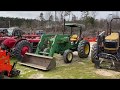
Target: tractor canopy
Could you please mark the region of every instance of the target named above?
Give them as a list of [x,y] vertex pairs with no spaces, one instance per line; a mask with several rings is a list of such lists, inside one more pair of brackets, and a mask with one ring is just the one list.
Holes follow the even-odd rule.
[[65,23],[65,26],[74,27],[78,27],[83,29],[84,27],[85,29],[85,25],[76,23]]
[[[76,41],[76,39],[79,37],[79,38],[83,38],[81,36],[83,30],[85,30],[85,25],[82,24],[79,24],[79,23],[65,23],[65,21],[64,21],[64,30],[63,30],[63,34],[67,33],[70,34],[70,36],[75,35],[73,37],[74,37],[73,39],[70,40],[73,40],[74,39]],[[70,33],[68,31],[65,30],[65,27],[70,27]],[[77,28],[73,30],[73,28]],[[77,30],[77,31],[76,30]],[[75,39],[74,38],[75,38]]]

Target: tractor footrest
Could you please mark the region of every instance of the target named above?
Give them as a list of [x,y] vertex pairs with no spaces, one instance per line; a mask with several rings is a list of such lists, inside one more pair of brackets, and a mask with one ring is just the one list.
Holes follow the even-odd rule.
[[42,54],[49,55],[49,53],[43,52],[39,52],[39,54]]

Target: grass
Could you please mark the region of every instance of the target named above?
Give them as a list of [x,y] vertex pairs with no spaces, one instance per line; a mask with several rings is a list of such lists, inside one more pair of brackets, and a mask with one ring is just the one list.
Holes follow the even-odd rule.
[[[91,63],[91,62],[88,57],[88,59],[81,59],[77,57],[73,59],[73,62],[69,64],[64,64],[63,60],[60,59],[62,59],[58,54],[58,57],[56,56],[58,59],[59,60],[61,60],[62,64],[59,65],[54,69],[50,71],[43,71],[27,67],[17,64],[16,67],[17,69],[21,71],[20,75],[17,77],[12,78],[15,79],[30,79],[28,78],[38,79],[42,78],[43,80],[44,78],[47,79],[45,78],[50,79],[105,79],[120,78],[120,74],[110,76],[106,76],[98,74],[97,74],[94,72],[98,70],[96,68],[95,70],[93,63]],[[11,63],[12,63],[17,60],[13,59],[12,58]],[[109,72],[108,70],[107,72]]]

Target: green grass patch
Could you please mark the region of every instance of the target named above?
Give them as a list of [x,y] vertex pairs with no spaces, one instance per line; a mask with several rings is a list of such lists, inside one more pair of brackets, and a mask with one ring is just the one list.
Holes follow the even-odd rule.
[[[16,67],[16,69],[20,70],[21,72],[19,76],[18,77],[14,77],[14,79],[29,79],[30,77],[36,79],[37,77],[41,78],[45,79],[43,78],[52,79],[109,79],[116,78],[120,78],[120,74],[112,76],[106,76],[100,75],[95,73],[96,70],[97,72],[97,69],[95,69],[93,63],[88,59],[80,59],[80,62],[79,60],[75,62],[69,63],[71,64],[66,64],[62,66],[61,64],[61,66],[57,66],[55,69],[48,71],[43,71],[27,67],[17,64]],[[15,63],[16,59],[14,58],[12,60],[11,58],[11,63],[12,65],[14,61]],[[40,76],[42,77],[39,77]]]

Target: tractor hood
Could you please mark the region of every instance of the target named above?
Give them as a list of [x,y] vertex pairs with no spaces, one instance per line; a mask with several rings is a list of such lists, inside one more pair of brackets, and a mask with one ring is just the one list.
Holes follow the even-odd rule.
[[109,41],[114,40],[118,40],[119,38],[119,34],[117,33],[112,33],[106,37],[105,40],[111,40]]

